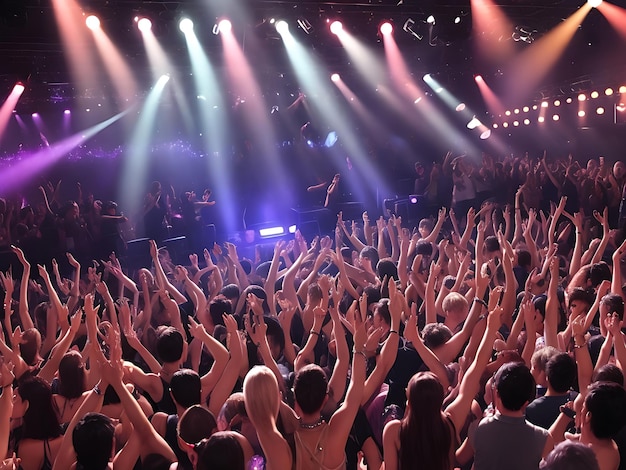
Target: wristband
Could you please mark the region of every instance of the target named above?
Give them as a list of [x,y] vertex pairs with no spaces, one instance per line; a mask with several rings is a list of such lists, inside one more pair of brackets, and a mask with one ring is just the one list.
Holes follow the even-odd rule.
[[97,395],[102,395],[102,391],[100,389],[98,385],[95,385],[93,389],[93,392]]
[[574,348],[577,349],[583,348],[583,347],[587,346],[587,341],[584,341],[583,343],[579,345],[575,344],[574,343]]
[[389,333],[389,335],[393,334],[397,334],[399,335],[398,331],[394,330],[390,330]]
[[562,405],[561,407],[560,405],[560,412],[571,419],[574,419],[576,415],[576,413],[574,409]]
[[363,356],[363,357],[367,362],[367,356],[364,350],[362,351],[353,350],[353,355],[355,355],[359,354]]
[[319,332],[315,331],[312,329],[310,332],[311,335],[315,335],[319,336],[320,334]]
[[488,308],[488,304],[482,299],[478,297],[475,297],[474,300],[474,302],[477,302],[481,304],[486,308]]

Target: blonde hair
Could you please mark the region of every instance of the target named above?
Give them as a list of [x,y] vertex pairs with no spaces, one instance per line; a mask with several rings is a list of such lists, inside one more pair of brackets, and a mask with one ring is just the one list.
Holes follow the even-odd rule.
[[455,292],[451,292],[447,294],[442,303],[442,308],[444,312],[451,312],[449,311],[459,312],[464,311],[466,314],[469,306],[467,299],[459,293]]
[[249,371],[244,380],[243,387],[244,400],[247,413],[253,424],[270,419],[276,420],[279,411],[280,401],[279,389],[277,380],[272,371],[267,366],[255,366]]

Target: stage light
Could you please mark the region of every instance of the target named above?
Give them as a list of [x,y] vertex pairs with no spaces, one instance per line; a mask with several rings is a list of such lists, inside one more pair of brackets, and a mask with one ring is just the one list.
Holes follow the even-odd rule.
[[586,114],[584,110],[579,110],[578,112],[578,116],[580,117],[584,117]]
[[16,83],[13,89],[13,93],[20,95],[25,91],[25,87],[21,82],[17,82],[19,83]]
[[609,87],[605,90],[605,94],[606,96],[610,96],[613,95],[614,91],[613,89]]
[[538,122],[541,123],[543,123],[545,121],[545,117],[541,116],[538,117]]
[[501,125],[503,126],[501,127],[508,128],[509,125],[508,122],[505,122]]
[[515,120],[513,123],[513,126],[518,127],[519,125],[519,121]]
[[583,93],[582,93],[578,95],[578,101],[580,101],[581,102],[586,100],[587,98],[585,94]]
[[165,75],[161,75],[156,84],[156,87],[162,87],[166,85],[170,79],[170,76],[167,74],[163,74]]
[[183,18],[179,23],[179,28],[183,33],[187,34],[193,32],[193,26],[194,28],[193,22],[191,19],[187,18]]
[[280,20],[275,23],[275,27],[277,32],[282,35],[288,33],[289,29],[289,26],[287,22],[283,20]]
[[561,117],[557,114],[554,114],[552,117],[553,121],[558,121],[560,118]]
[[512,111],[516,114],[519,114],[520,112],[521,111],[517,108]]
[[411,194],[413,195],[409,195],[409,202],[412,204],[417,204],[418,202],[418,195],[417,195]]
[[421,95],[420,97],[418,97],[414,100],[414,104],[418,104],[422,99]]
[[71,114],[71,111],[69,109],[65,109],[64,112],[65,115],[67,115]]
[[526,120],[525,118],[523,122],[525,125],[529,125],[530,123],[530,119],[526,118]]
[[599,107],[596,109],[596,113],[599,115],[601,115],[605,113],[605,109],[603,107]]
[[467,124],[467,128],[472,130],[480,126],[481,124],[480,120],[477,119],[475,115]]
[[98,29],[100,26],[100,21],[98,17],[94,15],[88,15],[86,19],[86,25],[89,29],[94,30]]
[[524,106],[523,108],[523,112],[526,113],[530,111],[528,110],[530,110],[528,106]]
[[505,113],[506,116],[510,116],[511,115],[511,111],[510,110],[506,110]]
[[596,8],[604,1],[602,0],[587,0],[587,2],[591,7]]
[[387,35],[392,33],[393,31],[393,27],[391,23],[387,21],[386,21],[382,23],[380,27],[380,33],[384,35]]
[[458,24],[462,21],[461,20],[460,16],[456,16],[454,20],[454,24]]
[[432,78],[430,74],[428,73],[423,76],[423,80],[428,83],[428,82],[433,79]]
[[480,138],[480,139],[484,140],[488,139],[491,135],[491,130],[489,129],[487,129],[481,133]]
[[462,112],[461,111],[465,110],[466,106],[464,103],[460,103],[456,106],[455,110],[458,112]]
[[571,104],[573,101],[574,100],[570,97],[569,96],[566,100],[566,103]]
[[483,82],[484,80],[482,76],[480,75],[476,75],[474,78],[477,83],[479,82]]
[[336,73],[333,73],[330,78],[332,79],[330,80],[336,83],[340,80],[340,75]]
[[218,26],[218,31],[221,33],[227,33],[231,31],[232,29],[232,23],[227,19],[223,19],[219,21]]
[[558,107],[559,106],[561,105],[561,101],[559,100],[555,100],[554,102],[554,106]]
[[431,25],[435,25],[436,21],[435,22],[435,17],[433,15],[429,15],[426,20],[427,24]]
[[538,108],[538,104],[537,106],[536,104],[532,106],[533,111],[534,110],[537,110]]
[[620,112],[622,112],[626,111],[626,104],[624,103],[620,103],[616,105],[616,110]]
[[498,128],[498,124],[496,123],[494,123],[493,126],[494,129],[497,129]]
[[621,87],[620,85],[619,92],[621,94],[626,93],[626,86],[622,85]]
[[146,18],[142,18],[137,22],[137,26],[138,28],[141,32],[146,32],[150,31],[152,27],[152,23],[150,19]]
[[595,99],[599,97],[599,93],[597,91],[593,91],[592,93],[591,91],[590,97],[593,99]]
[[36,112],[35,112],[31,114],[32,118],[38,118],[39,116],[40,115]]
[[541,103],[541,107],[543,108],[547,108],[549,105],[550,104],[546,101],[544,101]]
[[285,233],[284,227],[280,226],[276,226],[278,227],[272,227],[261,229],[259,229],[259,235],[264,238],[267,237],[282,235]]
[[330,30],[332,34],[338,35],[342,32],[343,28],[343,26],[341,22],[339,21],[333,21],[330,25]]
[[297,226],[296,225],[292,225],[288,227],[288,230],[290,234],[295,234],[297,230]]

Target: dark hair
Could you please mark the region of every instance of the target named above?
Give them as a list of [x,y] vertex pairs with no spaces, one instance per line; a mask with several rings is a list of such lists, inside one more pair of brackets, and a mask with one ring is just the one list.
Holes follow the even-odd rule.
[[500,250],[500,245],[498,240],[497,237],[492,235],[485,238],[484,243],[484,248],[485,248],[487,252],[495,252]]
[[555,392],[562,394],[567,392],[574,383],[577,374],[576,361],[568,354],[563,352],[554,356],[547,362],[545,371],[547,380]]
[[594,372],[592,379],[593,382],[612,382],[622,386],[624,385],[624,375],[622,371],[619,367],[614,364],[609,364],[604,365]]
[[115,429],[109,417],[103,414],[91,412],[86,414],[76,425],[72,434],[72,441],[77,460],[77,468],[93,470],[103,470],[107,468],[112,453],[113,447],[114,433]]
[[[264,313],[266,314],[270,312],[269,305],[267,299],[267,293],[262,287],[257,285],[252,284],[245,288],[242,294],[244,297],[244,299],[247,299],[247,295],[251,293],[258,297],[262,302],[262,308]],[[244,306],[244,313],[246,311]]]
[[416,243],[416,246],[415,251],[416,255],[431,256],[433,252],[433,248],[431,243],[427,241],[423,240],[421,240]]
[[58,419],[53,406],[51,386],[44,379],[34,376],[26,376],[24,379],[19,381],[17,391],[20,397],[24,401],[28,401],[28,406],[22,418],[23,428],[23,432],[22,439],[27,438],[43,440],[56,438],[61,435],[61,431]]
[[193,405],[186,410],[180,417],[177,426],[177,434],[185,443],[194,444],[200,442],[202,439],[207,438],[217,429],[217,423],[215,418],[211,412],[199,405]]
[[542,318],[545,318],[545,313],[547,297],[544,293],[541,295],[535,296],[532,301],[534,308],[541,314]]
[[363,292],[367,297],[367,301],[368,307],[373,304],[377,304],[380,300],[381,298],[381,294],[379,289],[372,285],[369,285],[364,288]]
[[580,442],[576,441],[565,440],[557,445],[553,449],[540,464],[540,470],[599,470],[599,466],[594,452],[590,447]]
[[328,384],[326,375],[321,367],[315,364],[309,364],[298,371],[294,381],[294,392],[296,401],[304,413],[311,414],[319,410],[322,406],[327,393]]
[[399,467],[404,469],[423,468],[431,470],[448,470],[450,466],[449,456],[452,439],[450,427],[441,416],[441,409],[444,397],[444,388],[432,372],[419,372],[411,378],[407,387],[407,408],[404,417],[401,421],[400,436]]
[[243,449],[238,440],[232,432],[217,432],[207,439],[202,440],[195,449],[198,455],[197,470],[245,470],[245,461]]
[[615,313],[617,314],[620,320],[623,320],[624,314],[624,301],[620,295],[616,294],[608,293],[601,299],[601,303],[607,306],[610,314]]
[[285,335],[283,330],[279,322],[275,318],[266,316],[264,319],[267,326],[266,336],[272,340],[279,348],[281,352],[285,349]]
[[379,254],[377,249],[372,246],[366,246],[360,250],[360,257],[366,258],[370,260],[372,269],[375,269],[379,261]]
[[519,411],[523,406],[534,398],[535,392],[535,381],[528,367],[524,364],[511,362],[500,367],[495,376],[494,382],[499,396],[505,409],[511,411]]
[[596,263],[591,265],[589,271],[589,279],[591,282],[592,287],[596,288],[603,280],[612,280],[611,270],[606,262],[600,261],[602,262]]
[[170,383],[170,388],[174,401],[184,408],[188,408],[193,405],[199,404],[201,400],[201,381],[198,373],[190,369],[180,369],[173,374]]
[[599,439],[612,439],[626,423],[626,390],[620,385],[610,382],[595,382],[589,388],[585,401],[587,411],[591,414],[590,423],[591,430],[594,436]]
[[68,399],[79,398],[85,390],[85,371],[82,357],[79,352],[71,350],[64,355],[59,364],[58,374],[59,380],[59,385],[58,394]]
[[225,286],[220,290],[220,293],[228,299],[238,299],[240,295],[240,291],[239,287],[235,284],[229,284]]
[[452,337],[452,333],[448,327],[441,323],[433,323],[426,325],[423,329],[422,334],[423,340],[426,346],[431,349],[438,347],[444,344]]
[[157,332],[156,351],[160,359],[164,362],[170,363],[175,362],[181,359],[183,351],[183,336],[178,330],[170,326]]
[[233,307],[230,301],[226,299],[214,298],[209,304],[209,312],[212,322],[214,326],[220,325],[224,325],[223,314],[232,314]]
[[389,309],[389,299],[382,299],[375,305],[374,312],[375,314],[378,313],[382,319],[387,325],[391,325],[391,315]]
[[569,294],[569,300],[570,306],[572,302],[577,301],[584,303],[590,306],[593,304],[593,293],[588,290],[581,287],[574,287]]
[[41,336],[39,332],[36,328],[29,328],[24,331],[22,335],[22,339],[19,345],[21,355],[27,365],[34,366],[38,356],[41,345]]
[[397,266],[391,258],[385,258],[378,261],[376,266],[376,270],[378,278],[383,280],[386,276],[388,280],[393,278],[394,280],[398,280],[398,273]]
[[307,290],[307,297],[310,297],[311,299],[314,303],[319,302],[322,298],[323,294],[319,284],[318,284],[314,282],[314,283],[309,284]]
[[520,249],[516,249],[518,265],[522,267],[530,267],[532,264],[532,258],[530,252],[526,250]]

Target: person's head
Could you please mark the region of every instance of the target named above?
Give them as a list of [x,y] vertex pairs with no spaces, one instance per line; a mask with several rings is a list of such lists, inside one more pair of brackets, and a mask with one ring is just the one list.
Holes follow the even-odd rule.
[[415,251],[416,255],[422,255],[423,260],[429,260],[433,253],[433,247],[431,243],[424,240],[420,240],[416,243],[416,247]]
[[[531,373],[537,385],[547,387],[546,368],[548,362],[560,352],[554,347],[550,346],[546,346],[534,352],[531,358]],[[526,340],[532,340],[531,338]]]
[[264,313],[269,313],[269,305],[267,299],[267,294],[263,287],[256,285],[250,285],[245,288],[242,294],[246,300],[247,304],[247,299],[249,294],[253,294],[255,296],[260,300],[262,308]]
[[492,257],[496,255],[500,252],[500,244],[496,236],[487,236],[484,241],[483,251],[488,257]]
[[559,394],[566,394],[575,382],[577,371],[575,360],[568,354],[564,352],[562,352],[552,357],[546,364],[546,376],[549,387]]
[[85,371],[82,356],[78,351],[71,350],[64,355],[59,364],[58,374],[59,382],[59,394],[64,397],[70,399],[80,397],[85,390]]
[[426,414],[434,413],[439,414],[445,396],[443,387],[435,375],[431,372],[417,372],[410,380],[406,390],[407,402],[407,410],[411,409],[411,413]]
[[181,333],[173,327],[167,327],[157,331],[156,349],[158,357],[165,363],[172,363],[180,361],[183,353],[183,338]]
[[102,210],[104,214],[114,216],[112,215],[116,215],[117,209],[118,206],[116,202],[112,201],[108,201],[104,204],[103,205]]
[[208,410],[199,405],[193,405],[184,412],[180,417],[177,426],[178,446],[187,453],[191,457],[193,450],[189,446],[195,444],[206,438],[210,437],[217,430],[217,423],[212,413]]
[[570,314],[574,315],[574,318],[586,313],[589,308],[593,302],[593,294],[588,290],[581,287],[574,287],[570,292],[568,297],[569,307]]
[[583,405],[582,416],[583,417],[581,426],[583,429],[588,428],[597,439],[612,439],[623,426],[626,422],[626,390],[620,385],[610,382],[595,382],[590,386]]
[[201,382],[198,373],[190,369],[180,369],[173,374],[170,383],[170,387],[171,395],[174,401],[183,408],[188,408],[201,402]]
[[599,470],[599,466],[594,452],[590,447],[580,442],[567,440],[557,444],[554,448],[545,458],[541,463],[539,469],[542,470]]
[[447,294],[442,303],[442,308],[444,315],[448,316],[452,315],[459,318],[466,316],[469,310],[469,305],[466,298],[460,294],[456,292],[451,292]]
[[425,219],[421,219],[418,226],[418,230],[422,239],[428,237],[434,228],[434,223],[433,219],[429,218],[423,218]]
[[517,412],[524,409],[535,396],[535,382],[531,373],[527,366],[522,363],[514,362],[502,365],[496,373],[494,380],[496,395],[496,401],[499,411],[504,414],[507,412]]
[[72,434],[72,441],[77,461],[77,470],[81,469],[86,470],[103,470],[108,467],[108,463],[112,456],[114,448],[114,435],[115,429],[109,417],[103,414],[90,412],[85,415],[76,425]]
[[230,300],[233,306],[236,305],[240,295],[240,290],[238,285],[234,284],[228,284],[221,289],[220,294],[224,296],[226,299]]
[[389,328],[391,324],[391,315],[389,309],[389,299],[382,299],[374,306],[373,325],[375,329],[380,327],[385,328]]
[[319,305],[322,300],[322,291],[319,285],[315,282],[308,285],[307,290],[307,304],[313,306]]
[[253,420],[266,420],[271,417],[276,418],[278,414],[280,402],[280,397],[277,379],[269,368],[265,366],[255,366],[249,371],[244,380],[243,389],[245,407],[249,417]]
[[589,275],[588,279],[591,285],[595,289],[600,285],[602,281],[607,280],[611,281],[612,277],[610,268],[606,262],[602,261],[597,263],[592,264],[589,269]]
[[621,369],[617,365],[609,363],[610,364],[606,364],[595,371],[592,377],[592,382],[612,382],[624,387],[624,375]]
[[432,350],[444,344],[452,337],[452,333],[448,327],[443,324],[439,323],[433,323],[426,325],[423,329],[422,334],[423,340],[426,346]]
[[209,312],[213,326],[224,325],[223,314],[232,314],[233,309],[232,304],[229,300],[220,298],[214,298],[209,304]]
[[545,311],[546,306],[547,296],[542,294],[534,297],[532,301],[535,311],[535,328],[538,333],[543,334],[544,327]]
[[229,430],[238,430],[233,428],[233,426],[237,426],[242,419],[247,418],[243,393],[237,392],[230,395],[230,396],[223,405],[217,418],[218,430],[222,431]]
[[303,414],[310,415],[314,414],[320,411],[326,402],[327,396],[328,384],[326,375],[322,368],[315,364],[309,364],[298,371],[294,381],[294,391],[296,406]]
[[266,335],[269,347],[273,358],[278,359],[282,354],[284,350],[285,346],[285,335],[283,330],[279,322],[275,318],[271,317],[266,317],[265,320],[267,327]]
[[42,439],[54,438],[60,436],[60,426],[53,405],[51,387],[46,381],[39,377],[28,376],[18,381],[18,386],[14,394],[12,418],[22,418],[23,428],[23,438]]
[[390,279],[398,280],[398,273],[397,266],[391,258],[386,258],[379,260],[376,266],[376,272],[377,276],[381,281],[386,278],[389,280]]
[[195,466],[195,470],[245,470],[245,465],[244,452],[239,440],[234,432],[226,431],[213,434],[210,438],[202,440],[195,448],[197,455],[197,459]]
[[36,328],[29,328],[23,332],[21,341],[19,345],[21,356],[28,366],[34,366],[39,358],[39,352],[42,344],[41,335]]
[[600,305],[600,310],[601,314],[606,315],[610,315],[617,314],[617,315],[621,321],[624,317],[624,302],[621,296],[617,294],[610,293],[605,295],[601,300]]
[[377,249],[372,246],[366,246],[360,251],[359,256],[361,267],[369,272],[373,272],[379,261],[379,255]]
[[626,172],[626,165],[621,161],[616,161],[613,167],[613,176],[614,174],[616,180],[621,180]]

